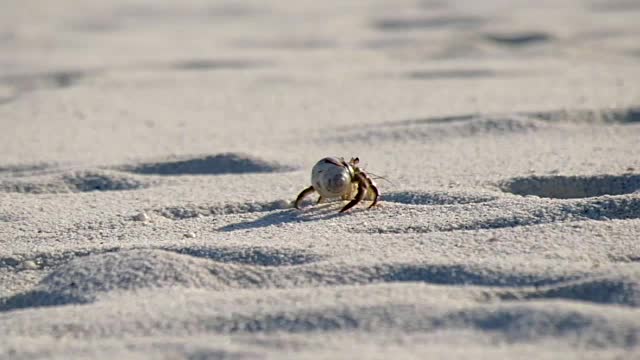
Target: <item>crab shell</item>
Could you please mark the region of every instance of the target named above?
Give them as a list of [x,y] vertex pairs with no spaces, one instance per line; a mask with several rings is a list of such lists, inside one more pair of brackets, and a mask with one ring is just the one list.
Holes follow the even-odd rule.
[[317,162],[312,169],[311,178],[311,183],[314,189],[324,198],[351,197],[354,188],[352,182],[355,173],[353,167],[340,158],[334,157],[327,157]]

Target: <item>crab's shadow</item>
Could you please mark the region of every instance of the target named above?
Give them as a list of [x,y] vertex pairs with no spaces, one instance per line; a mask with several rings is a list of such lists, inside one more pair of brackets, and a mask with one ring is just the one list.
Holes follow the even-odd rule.
[[344,215],[337,211],[341,208],[335,203],[329,203],[310,207],[308,205],[301,210],[295,209],[278,210],[267,214],[257,219],[253,220],[230,224],[219,228],[216,230],[225,232],[261,228],[271,226],[281,226],[285,224],[324,220],[333,218]]

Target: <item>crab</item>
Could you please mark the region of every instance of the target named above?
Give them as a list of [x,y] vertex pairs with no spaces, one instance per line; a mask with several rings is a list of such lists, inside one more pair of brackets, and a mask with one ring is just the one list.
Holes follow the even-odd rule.
[[326,199],[334,199],[338,198],[350,201],[340,211],[340,213],[345,212],[363,200],[367,200],[372,201],[368,208],[376,206],[379,195],[379,191],[375,183],[367,173],[357,166],[359,162],[359,157],[352,158],[347,163],[344,158],[332,157],[326,157],[317,162],[314,166],[311,173],[311,185],[303,190],[297,197],[294,203],[295,208],[300,209],[300,203],[307,196],[315,192],[319,193],[318,204]]

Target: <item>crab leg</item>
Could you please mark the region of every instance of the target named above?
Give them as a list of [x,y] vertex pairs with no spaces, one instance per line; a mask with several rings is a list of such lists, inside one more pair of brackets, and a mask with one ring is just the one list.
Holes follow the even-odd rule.
[[301,202],[303,198],[314,192],[315,190],[312,185],[302,191],[297,197],[294,203],[294,207],[297,209],[301,209],[299,207],[299,203]]
[[367,179],[363,175],[359,173],[355,177],[358,184],[358,191],[355,198],[352,200],[340,210],[340,214],[351,208],[364,199],[368,189]]
[[376,205],[379,195],[379,191],[374,181],[365,174],[363,174],[365,177],[368,183],[368,189],[373,193],[373,197],[372,202],[369,206],[368,208],[370,208]]

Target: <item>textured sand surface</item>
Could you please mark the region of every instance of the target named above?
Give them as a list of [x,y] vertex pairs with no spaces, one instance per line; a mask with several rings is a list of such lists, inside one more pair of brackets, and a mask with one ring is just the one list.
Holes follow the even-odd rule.
[[[577,359],[632,358],[640,353],[640,8],[640,1],[245,1],[233,2],[69,1],[61,2],[7,1],[0,12],[0,359],[163,358],[216,359],[318,358],[504,358]],[[310,198],[301,212],[291,208],[291,200],[310,183],[310,168],[324,156],[359,156],[365,169],[385,179],[376,180],[382,193],[380,205],[366,211],[364,204],[340,215],[341,201],[314,205]]]

